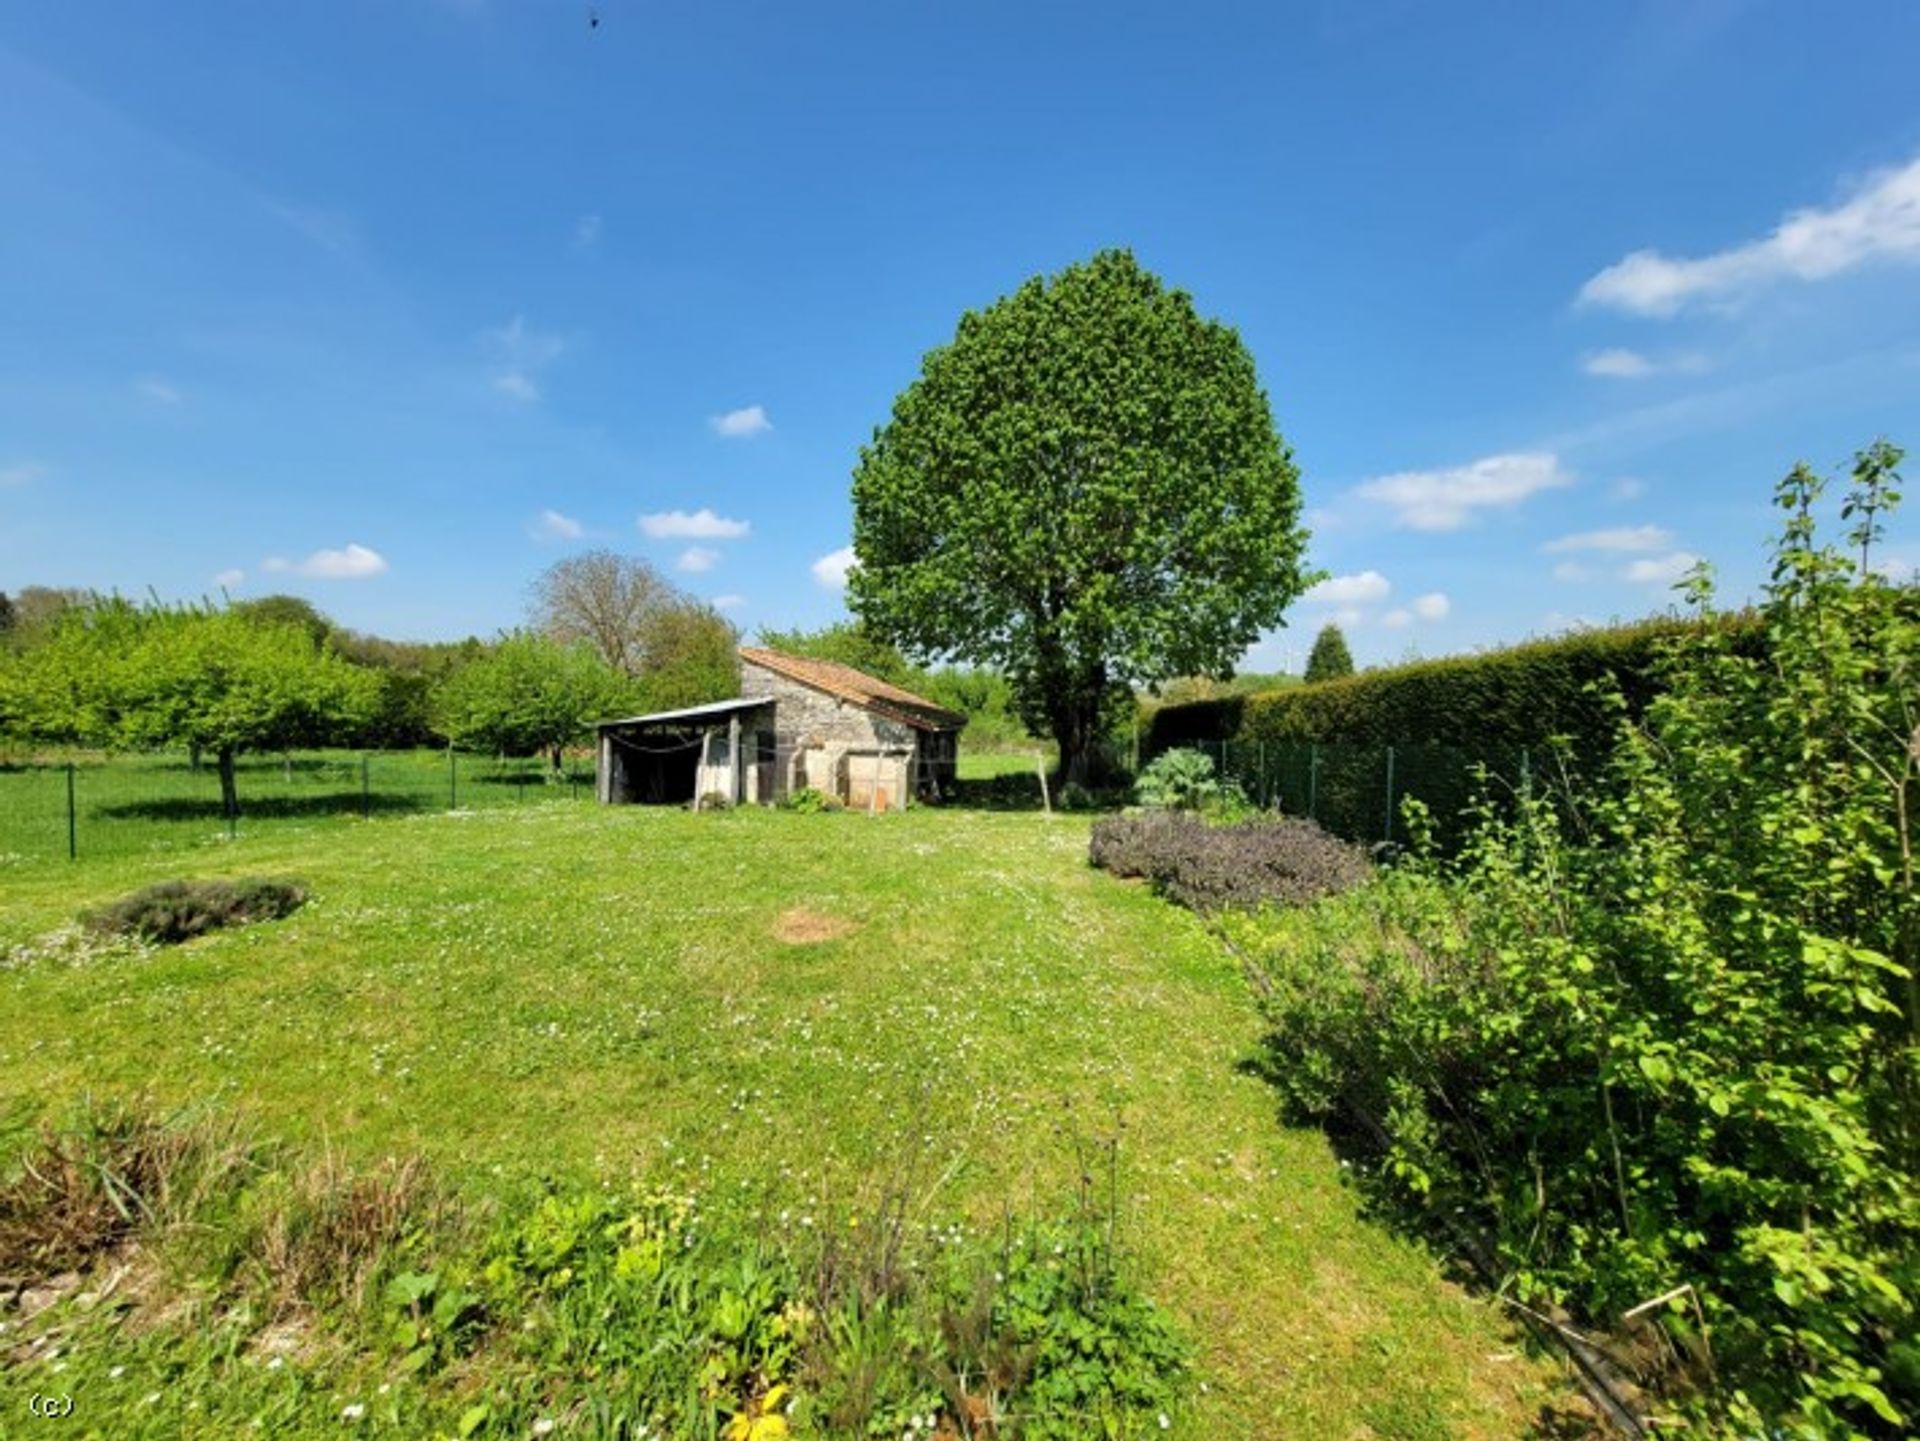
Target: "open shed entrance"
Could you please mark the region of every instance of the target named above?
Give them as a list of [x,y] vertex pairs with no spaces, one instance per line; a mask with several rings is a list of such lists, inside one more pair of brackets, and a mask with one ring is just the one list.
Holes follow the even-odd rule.
[[773,705],[770,699],[742,698],[683,709],[605,722],[599,726],[598,797],[603,803],[683,805],[716,796],[734,804],[757,800],[769,793],[759,773],[761,732],[771,732]]

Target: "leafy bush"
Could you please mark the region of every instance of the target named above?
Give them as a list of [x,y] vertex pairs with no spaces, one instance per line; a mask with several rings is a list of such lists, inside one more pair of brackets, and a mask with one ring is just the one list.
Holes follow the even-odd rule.
[[1090,863],[1118,876],[1148,878],[1162,895],[1199,912],[1255,908],[1272,903],[1297,905],[1350,888],[1364,881],[1370,869],[1362,851],[1330,836],[1308,820],[1265,817],[1216,826],[1188,812],[1157,811],[1108,817],[1095,823],[1090,844]]
[[808,785],[789,792],[780,803],[782,809],[809,814],[840,810],[845,807],[838,798]]
[[[1424,1216],[1462,1217],[1483,1232],[1511,1290],[1606,1325],[1657,1297],[1705,1416],[1737,1434],[1814,1437],[1905,1436],[1920,1417],[1920,1000],[1914,984],[1920,929],[1912,834],[1920,791],[1920,622],[1914,590],[1885,584],[1869,565],[1880,517],[1897,499],[1896,452],[1881,444],[1859,456],[1843,514],[1855,555],[1817,544],[1813,514],[1822,484],[1798,467],[1777,491],[1786,518],[1764,607],[1765,660],[1713,619],[1667,637],[1652,674],[1660,689],[1637,723],[1618,697],[1609,781],[1572,821],[1535,799],[1500,817],[1486,811],[1457,863],[1416,865],[1317,911],[1226,924],[1268,980],[1274,1080],[1301,1114],[1357,1121],[1378,1140],[1375,1193]],[[1704,610],[1710,595],[1703,573],[1689,587]]]
[[158,883],[81,916],[82,923],[100,933],[133,935],[155,944],[176,944],[221,927],[284,918],[305,902],[307,894],[303,884],[289,879],[251,877],[234,880],[186,880]]
[[1135,795],[1140,804],[1152,809],[1179,810],[1198,810],[1221,798],[1223,791],[1213,758],[1197,748],[1179,748],[1163,752],[1142,770],[1135,783]]

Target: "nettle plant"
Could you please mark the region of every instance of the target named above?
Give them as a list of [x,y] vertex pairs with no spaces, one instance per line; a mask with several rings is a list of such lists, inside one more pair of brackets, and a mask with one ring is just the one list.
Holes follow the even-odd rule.
[[1776,491],[1784,521],[1760,613],[1765,648],[1737,647],[1703,568],[1684,587],[1706,624],[1675,636],[1660,662],[1663,689],[1637,724],[1622,713],[1607,784],[1588,794],[1487,812],[1456,862],[1418,862],[1290,927],[1242,932],[1271,977],[1276,1079],[1299,1111],[1363,1116],[1384,1147],[1372,1183],[1424,1215],[1462,1216],[1483,1232],[1511,1290],[1608,1325],[1656,1300],[1679,1365],[1670,1378],[1703,1417],[1740,1435],[1836,1437],[1907,1435],[1920,1420],[1920,1005],[1914,827],[1920,792],[1920,593],[1875,571],[1883,523],[1899,501],[1899,451],[1882,442],[1858,454],[1841,514],[1845,546],[1820,543],[1821,478],[1797,466]]

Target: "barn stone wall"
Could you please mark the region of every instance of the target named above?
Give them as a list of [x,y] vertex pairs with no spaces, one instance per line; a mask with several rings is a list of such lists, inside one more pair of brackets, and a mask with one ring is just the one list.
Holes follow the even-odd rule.
[[772,800],[806,786],[864,805],[875,775],[890,806],[900,806],[910,794],[920,734],[913,728],[749,662],[742,662],[742,695],[775,699],[777,760]]

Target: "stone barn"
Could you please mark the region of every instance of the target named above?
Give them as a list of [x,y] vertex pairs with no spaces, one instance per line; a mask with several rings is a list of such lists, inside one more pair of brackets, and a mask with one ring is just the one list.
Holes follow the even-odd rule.
[[955,776],[958,736],[966,717],[849,666],[758,648],[741,649],[742,696],[706,705],[604,722],[599,727],[597,794],[602,803],[771,803],[808,786],[860,809],[900,809],[911,801],[936,799],[950,790]]

